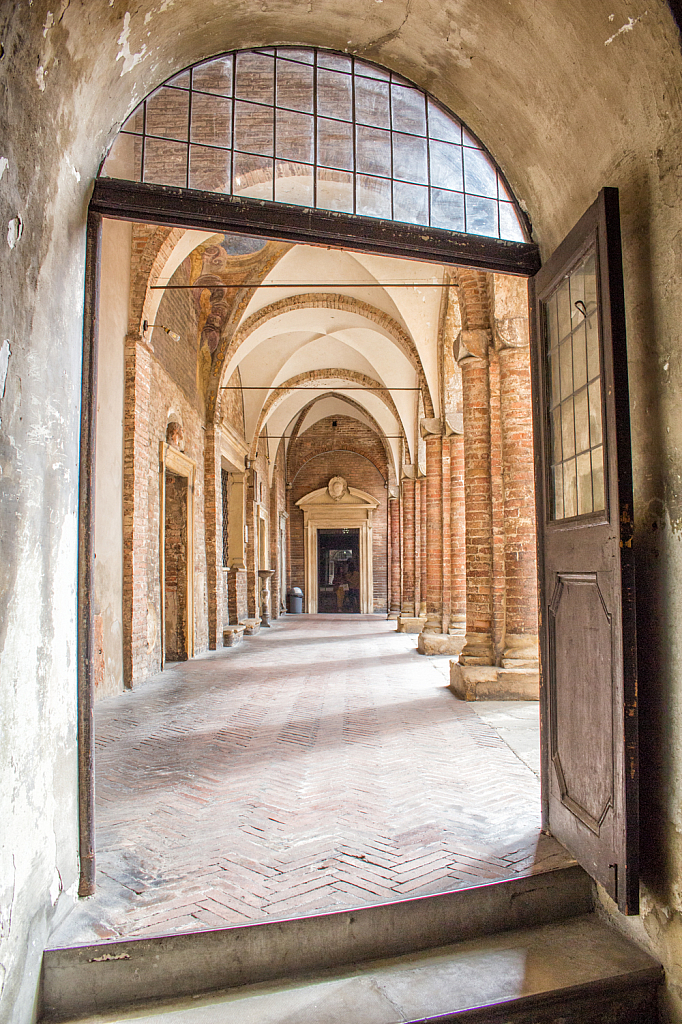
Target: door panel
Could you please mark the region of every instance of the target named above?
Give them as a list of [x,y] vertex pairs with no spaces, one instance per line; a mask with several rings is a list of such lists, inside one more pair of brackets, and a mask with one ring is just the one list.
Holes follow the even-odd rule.
[[623,913],[638,913],[638,796],[636,646],[634,618],[634,570],[632,556],[632,488],[627,367],[618,199],[617,190],[606,188],[530,284],[532,311],[541,663],[541,712],[543,720],[543,806],[546,826],[608,891]]

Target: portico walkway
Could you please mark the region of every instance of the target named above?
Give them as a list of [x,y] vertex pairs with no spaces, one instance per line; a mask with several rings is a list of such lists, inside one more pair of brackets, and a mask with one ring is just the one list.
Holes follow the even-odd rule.
[[539,779],[472,705],[458,701],[446,687],[447,659],[431,659],[416,654],[416,637],[395,633],[395,624],[374,616],[288,616],[237,647],[173,666],[132,692],[104,700],[96,707],[98,895],[81,903],[53,937],[50,945],[218,927],[276,917],[291,917],[439,892],[512,876],[567,859],[556,843],[540,834]]

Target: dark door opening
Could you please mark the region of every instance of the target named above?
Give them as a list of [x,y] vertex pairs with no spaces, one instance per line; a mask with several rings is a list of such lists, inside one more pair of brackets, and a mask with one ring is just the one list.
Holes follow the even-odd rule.
[[187,479],[166,470],[165,483],[165,510],[164,559],[165,563],[164,586],[165,626],[165,660],[169,662],[184,661],[188,660],[187,627],[188,623],[187,536],[188,508],[188,490]]
[[360,613],[359,591],[360,564],[359,559],[359,528],[338,530],[324,529],[318,530],[318,612],[323,613]]

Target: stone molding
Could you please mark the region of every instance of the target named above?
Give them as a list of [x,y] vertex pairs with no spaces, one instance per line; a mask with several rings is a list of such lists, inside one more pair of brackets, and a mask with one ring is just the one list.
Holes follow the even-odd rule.
[[462,329],[457,336],[453,348],[455,360],[461,366],[473,359],[487,363],[489,356],[489,349],[492,338],[492,331],[486,328],[470,330]]
[[494,320],[493,344],[496,351],[502,352],[508,349],[529,349],[529,323],[527,317],[509,317]]

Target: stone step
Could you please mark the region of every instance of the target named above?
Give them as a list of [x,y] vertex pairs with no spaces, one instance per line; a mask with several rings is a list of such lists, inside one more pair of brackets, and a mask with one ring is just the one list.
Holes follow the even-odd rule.
[[295,919],[266,920],[250,925],[171,935],[47,949],[43,959],[43,1002],[46,1019],[61,1020],[151,999],[189,997],[203,994],[386,957],[396,957],[452,943],[472,940],[504,931],[551,923],[592,911],[591,879],[576,865],[525,876],[435,895]]
[[91,1024],[134,1020],[139,1024],[263,1024],[378,1024],[465,1022],[469,1024],[654,1024],[658,1021],[656,1005],[657,989],[662,979],[662,967],[591,913],[553,924],[511,931],[389,959],[371,961],[244,987],[205,997],[150,1003],[127,1011],[90,1017]]

